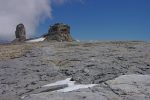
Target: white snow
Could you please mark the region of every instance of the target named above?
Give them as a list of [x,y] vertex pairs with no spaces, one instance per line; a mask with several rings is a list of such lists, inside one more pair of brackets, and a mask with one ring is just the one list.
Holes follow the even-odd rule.
[[43,87],[48,87],[58,85],[62,85],[66,84],[69,86],[63,89],[57,90],[55,91],[57,92],[68,92],[80,89],[88,88],[96,86],[98,84],[91,84],[83,85],[85,84],[79,85],[75,84],[75,81],[71,81],[70,82],[71,78],[67,78],[66,80],[57,81],[57,82],[49,84],[42,86]]
[[80,40],[75,40],[78,42],[80,42]]
[[87,85],[74,85],[67,87],[63,89],[57,90],[57,92],[69,92],[80,89],[88,88],[96,86],[96,84],[89,84]]
[[70,86],[74,85],[75,81],[71,81],[70,82],[71,78],[67,78],[66,80],[57,81],[57,82],[49,84],[42,86],[43,87],[48,87],[57,85],[61,85],[68,84],[66,85]]
[[45,40],[45,38],[43,37],[39,38],[26,41],[27,42],[31,43],[34,42],[40,42]]

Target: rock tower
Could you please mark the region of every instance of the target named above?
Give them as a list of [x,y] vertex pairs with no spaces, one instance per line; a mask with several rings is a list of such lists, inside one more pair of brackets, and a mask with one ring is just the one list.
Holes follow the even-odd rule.
[[26,39],[26,35],[25,26],[21,23],[22,24],[18,24],[16,27],[16,29],[15,33],[16,39],[12,42],[24,42]]
[[65,41],[70,42],[74,41],[70,34],[70,26],[66,24],[61,23],[57,23],[49,27],[48,33],[49,34],[45,35],[47,41],[51,41],[52,40],[56,41],[61,42]]

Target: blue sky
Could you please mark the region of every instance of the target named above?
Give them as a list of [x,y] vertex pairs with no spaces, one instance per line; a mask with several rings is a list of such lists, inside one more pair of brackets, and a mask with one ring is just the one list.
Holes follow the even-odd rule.
[[84,2],[71,2],[65,3],[61,5],[57,5],[53,4],[52,9],[53,7],[52,14],[53,18],[52,19],[48,19],[40,24],[39,28],[38,29],[38,34],[39,36],[46,32],[47,32],[48,28],[49,25],[58,22],[62,22],[70,25],[71,27],[71,33],[75,39],[84,40],[144,40],[149,41],[150,39],[150,0],[84,0]]

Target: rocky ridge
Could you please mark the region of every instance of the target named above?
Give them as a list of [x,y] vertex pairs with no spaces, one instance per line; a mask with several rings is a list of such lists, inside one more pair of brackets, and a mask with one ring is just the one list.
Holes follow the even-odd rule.
[[70,32],[70,26],[66,24],[61,23],[57,23],[53,25],[50,26],[48,30],[48,31],[49,32],[44,35],[38,38],[28,39],[26,39],[26,33],[25,26],[21,23],[22,24],[18,24],[16,27],[16,29],[15,33],[16,39],[12,41],[12,43],[16,43],[29,42],[41,42],[46,41],[51,42],[55,41],[56,42],[65,42],[63,41],[68,42],[73,42],[74,40],[71,35]]

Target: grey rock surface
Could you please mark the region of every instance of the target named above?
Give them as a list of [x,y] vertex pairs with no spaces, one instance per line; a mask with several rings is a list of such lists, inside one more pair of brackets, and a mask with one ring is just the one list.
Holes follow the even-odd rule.
[[[32,93],[35,90],[46,84],[47,84],[70,77],[75,81],[80,84],[100,84],[92,89],[85,89],[68,93],[62,93],[54,94],[52,93],[53,97],[59,98],[59,99],[64,96],[65,100],[67,100],[68,96],[75,98],[71,100],[92,100],[86,98],[93,98],[93,96],[99,98],[104,98],[102,100],[112,100],[111,97],[114,97],[114,100],[150,100],[149,97],[149,87],[147,83],[147,85],[135,84],[143,89],[139,88],[134,88],[137,92],[133,93],[133,95],[129,93],[133,91],[126,90],[122,91],[124,86],[133,86],[128,84],[120,85],[122,84],[114,85],[113,81],[118,77],[124,75],[136,74],[145,75],[150,75],[150,43],[146,42],[142,42],[134,41],[133,42],[127,41],[125,42],[119,41],[117,42],[74,42],[70,43],[64,42],[60,43],[54,42],[48,43],[48,42],[24,44],[8,45],[0,45],[0,97],[4,95],[13,94],[20,97],[24,95]],[[51,93],[45,93],[45,95],[50,96]],[[124,91],[128,93],[124,95]],[[142,90],[144,93],[142,94]],[[56,95],[60,95],[60,97]],[[140,93],[141,95],[137,94]]]
[[71,92],[66,93],[52,92],[42,93],[36,94],[32,94],[24,98],[24,100],[94,100],[92,99],[97,100],[150,100],[150,75],[142,75],[132,74],[130,75],[123,75],[116,78],[112,80],[110,80],[100,84],[97,86],[93,88],[79,90]]
[[97,94],[99,93],[84,92],[73,92],[69,93],[50,93],[40,94],[32,95],[28,97],[27,97],[23,100],[109,100],[104,96]]
[[133,98],[137,100],[137,99],[142,100],[149,100],[150,98],[150,75],[138,75],[134,74],[132,75],[124,75],[117,78],[116,79],[107,81],[106,83],[116,94],[120,96],[122,95],[126,97],[127,98],[132,98],[133,100]]
[[13,94],[5,94],[7,95],[2,95],[0,96],[0,100],[18,100],[22,99],[18,96]]

